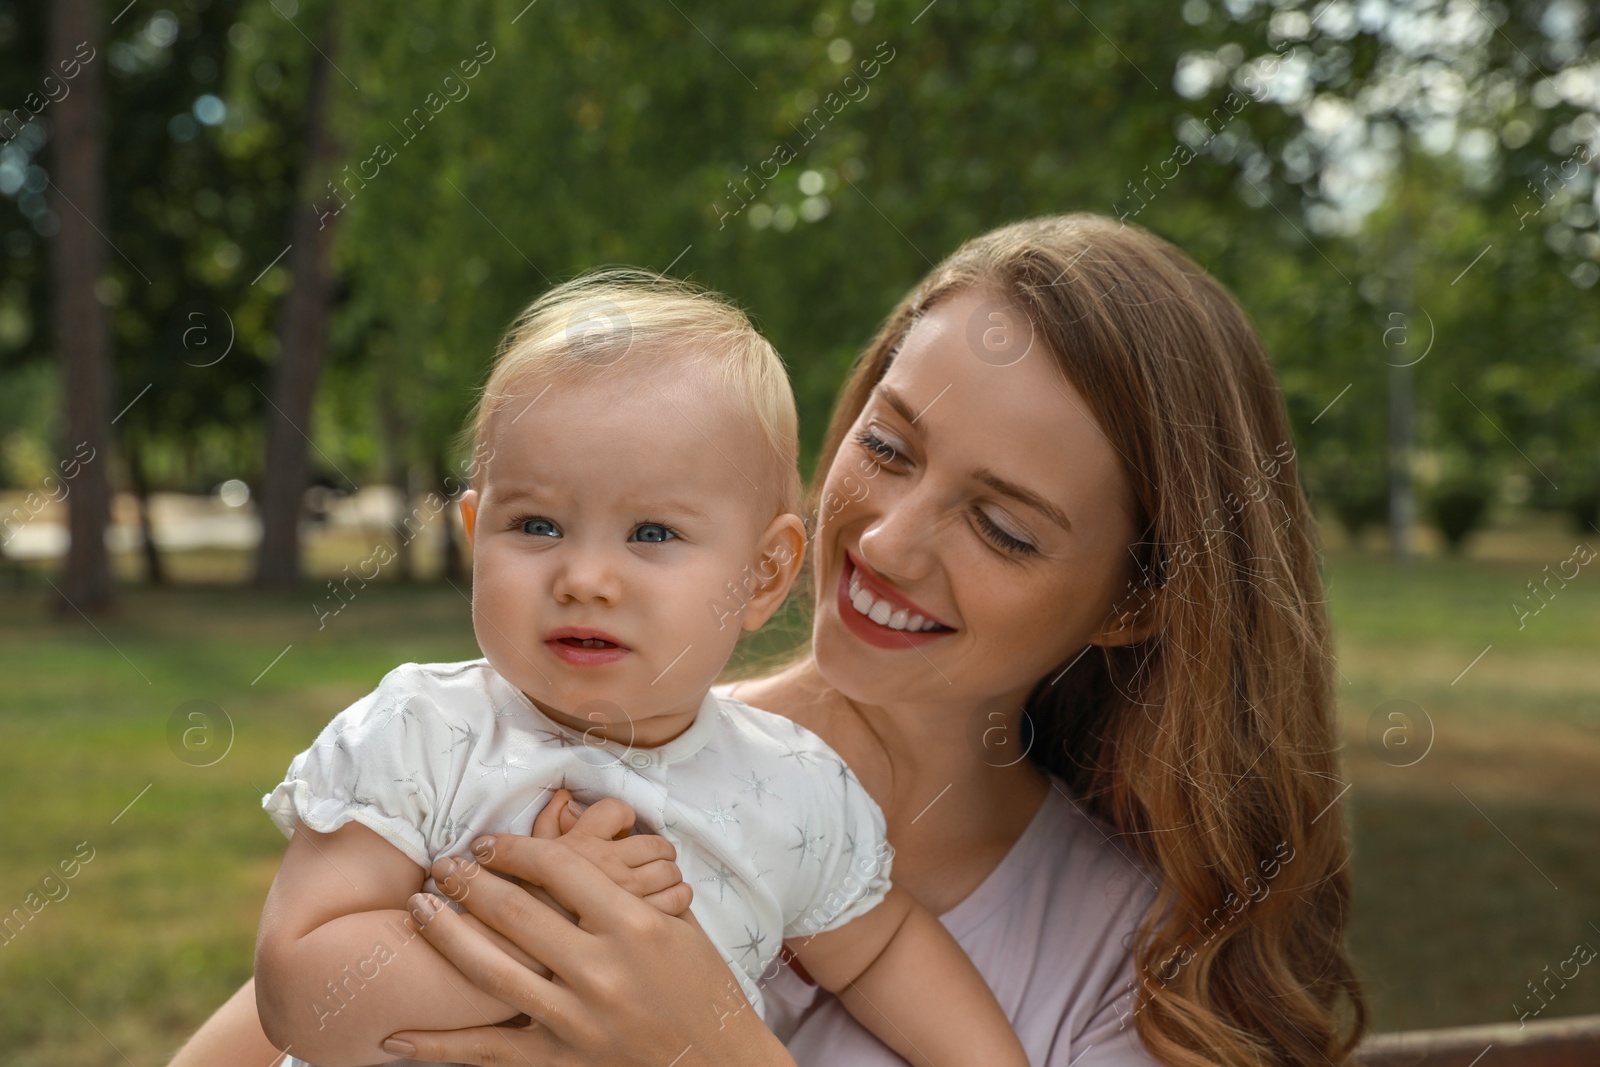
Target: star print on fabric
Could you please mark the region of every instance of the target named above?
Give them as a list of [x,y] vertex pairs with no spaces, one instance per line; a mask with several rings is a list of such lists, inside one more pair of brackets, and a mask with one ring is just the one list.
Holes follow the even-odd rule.
[[744,784],[746,788],[740,790],[740,794],[754,793],[758,806],[762,806],[762,798],[766,795],[772,796],[780,802],[783,798],[765,786],[767,782],[774,780],[772,776],[761,778],[753,768],[748,778],[736,778],[736,780]]
[[783,742],[784,751],[779,758],[794,758],[798,766],[804,768],[809,764],[805,761],[815,759],[814,754],[807,749],[795,747],[792,743]]
[[759,881],[765,876],[773,873],[773,869],[761,869],[759,866],[759,852],[751,854],[751,864],[757,868],[751,880]]
[[852,776],[846,763],[841,759],[836,759],[836,766],[838,776],[842,782],[847,796]]
[[800,839],[797,844],[790,847],[790,851],[799,851],[798,863],[802,864],[805,857],[808,853],[820,861],[821,857],[820,845],[827,837],[821,833],[813,835],[809,830],[809,818],[805,826],[791,824],[800,835]]
[[355,763],[355,758],[349,746],[350,742],[348,729],[342,729],[339,733],[335,735],[331,746],[343,754],[348,759]]
[[524,770],[529,769],[527,764],[521,761],[521,757],[509,756],[499,763],[491,763],[483,760],[479,765],[485,768],[476,778],[483,778],[497,770],[501,770],[504,786],[509,789],[509,770],[513,768]]
[[471,829],[471,820],[476,808],[459,814],[453,813],[447,816],[442,826],[446,839],[453,841],[465,830]]
[[393,783],[399,785],[405,785],[409,786],[411,790],[420,796],[422,792],[418,778],[421,773],[420,771],[414,771],[406,777],[392,779]]
[[842,851],[842,857],[847,859],[852,857],[856,854],[858,847],[856,839],[852,833],[846,831],[845,835],[847,844]]
[[719,861],[712,871],[710,877],[696,880],[700,884],[714,883],[718,889],[718,903],[722,903],[724,899],[724,889],[733,884],[732,880],[737,874]]
[[741,959],[747,954],[753,954],[758,964],[763,958],[762,946],[763,936],[757,931],[753,931],[747,925],[743,928],[749,941],[734,947]]
[[529,732],[544,738],[548,742],[556,744],[563,748],[577,746],[585,743],[579,738],[575,738],[564,732],[541,729],[536,729]]
[[718,796],[713,793],[713,809],[701,809],[711,822],[716,824],[726,835],[726,824],[731,822],[739,826],[739,821],[732,811],[738,806],[737,802],[728,807],[723,807]]
[[452,756],[456,748],[462,745],[466,745],[469,753],[481,736],[475,727],[470,725],[460,726],[454,723],[446,723],[453,734],[459,734],[449,748],[441,755]]
[[408,734],[410,722],[417,721],[420,727],[421,721],[416,710],[408,699],[388,709],[386,717],[377,725],[381,728],[388,728],[396,718],[402,719],[402,730]]
[[357,767],[356,773],[350,787],[351,802],[358,806],[384,811],[380,801],[375,798],[362,795],[360,787],[361,768]]

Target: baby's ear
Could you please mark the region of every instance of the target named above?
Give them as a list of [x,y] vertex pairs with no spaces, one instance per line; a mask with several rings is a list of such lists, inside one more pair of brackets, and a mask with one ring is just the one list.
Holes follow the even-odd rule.
[[476,489],[468,489],[462,493],[459,501],[465,534],[469,544],[472,542],[475,528],[475,522],[479,500],[479,495]]
[[741,627],[750,632],[758,629],[781,607],[800,572],[807,543],[804,521],[797,515],[786,513],[775,517],[758,540],[755,585],[741,620]]

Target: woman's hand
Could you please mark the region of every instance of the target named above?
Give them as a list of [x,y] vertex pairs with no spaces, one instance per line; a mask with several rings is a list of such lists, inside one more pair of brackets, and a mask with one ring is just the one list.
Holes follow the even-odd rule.
[[[532,825],[532,837],[551,840],[560,838],[622,888],[671,916],[686,913],[693,898],[692,888],[682,880],[673,845],[656,834],[630,835],[636,816],[632,809],[620,800],[606,798],[587,808],[577,803],[568,789],[558,789]],[[457,902],[466,902],[473,878],[484,869],[475,864],[458,867],[452,859],[434,863],[433,874],[442,892]],[[513,881],[569,919],[574,918],[542,888],[512,877]],[[469,916],[469,922],[516,958],[509,944]],[[480,863],[492,869],[492,846],[472,850]],[[509,841],[518,839],[517,835],[505,835]]]
[[[669,914],[618,885],[581,851],[593,848],[609,825],[619,832],[632,824],[633,812],[620,802],[602,801],[583,814],[595,817],[595,836],[571,833],[559,839],[496,834],[485,849],[473,849],[483,862],[457,872],[468,911],[499,936],[492,940],[468,919],[421,893],[412,898],[413,911],[426,938],[476,985],[530,1016],[529,1027],[489,1026],[446,1032],[402,1031],[383,1045],[391,1053],[429,1061],[491,1065],[532,1063],[544,1067],[572,1064],[646,1065],[794,1064],[761,1021],[692,913]],[[548,890],[555,908],[503,878],[476,878],[484,868]],[[549,979],[519,962],[518,956],[547,962],[553,974]],[[577,917],[574,924],[557,907]]]

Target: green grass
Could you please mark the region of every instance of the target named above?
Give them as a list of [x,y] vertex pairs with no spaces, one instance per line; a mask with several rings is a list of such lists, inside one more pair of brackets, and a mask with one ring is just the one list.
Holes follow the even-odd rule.
[[[1538,1007],[1525,984],[1552,975],[1580,941],[1600,949],[1600,562],[1585,568],[1520,630],[1512,608],[1546,564],[1565,560],[1576,539],[1552,533],[1529,544],[1526,561],[1429,560],[1407,575],[1375,557],[1338,557],[1328,569],[1329,594],[1342,674],[1340,697],[1355,842],[1352,946],[1381,1030],[1516,1021],[1516,1006]],[[1432,749],[1412,766],[1394,766],[1381,760],[1369,741],[1368,722],[1381,706],[1398,699],[1422,707],[1432,724]],[[1600,1012],[1600,971],[1587,966],[1552,999],[1542,1018]]]
[[[94,625],[48,612],[49,587],[30,577],[22,590],[0,591],[0,716],[0,806],[8,816],[1,831],[0,916],[19,906],[84,841],[94,856],[0,951],[0,1047],[16,1067],[158,1065],[250,972],[255,922],[284,845],[258,801],[326,720],[400,662],[477,656],[464,595],[446,584],[369,586],[320,631],[312,605],[326,589],[269,598],[226,585],[126,588],[120,615]],[[1404,574],[1371,553],[1336,546],[1326,570],[1343,675],[1340,691],[1356,848],[1352,944],[1382,1030],[1512,1020],[1513,1002],[1584,939],[1599,948],[1600,854],[1600,560],[1588,567],[1520,632],[1509,606],[1545,565],[1565,559],[1575,539],[1536,525],[1474,562],[1430,559]],[[1436,734],[1426,759],[1408,768],[1383,763],[1366,742],[1367,721],[1379,705],[1400,698],[1425,708]],[[181,760],[168,740],[170,722],[189,701],[209,701],[221,710],[213,752],[232,734],[227,754],[208,767]],[[1554,1000],[1544,1016],[1600,1012],[1600,968],[1587,967]],[[792,615],[750,654],[776,651],[799,629]],[[241,572],[237,560],[207,559],[204,573]]]

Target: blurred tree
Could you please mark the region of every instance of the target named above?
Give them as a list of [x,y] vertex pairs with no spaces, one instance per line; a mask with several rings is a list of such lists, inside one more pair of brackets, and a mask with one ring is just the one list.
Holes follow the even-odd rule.
[[336,153],[328,119],[330,80],[338,47],[335,14],[340,9],[331,3],[319,12],[305,100],[306,157],[298,185],[302,197],[291,207],[288,254],[292,285],[283,306],[279,330],[280,356],[274,368],[270,410],[266,412],[266,445],[260,505],[262,537],[258,551],[255,581],[262,588],[291,588],[300,578],[299,524],[310,476],[309,449],[312,406],[322,369],[334,286],[331,259],[335,215],[313,207]]
[[110,334],[106,311],[96,293],[104,275],[106,220],[100,64],[94,62],[103,46],[101,17],[96,0],[61,0],[51,6],[47,55],[80,64],[67,92],[54,103],[53,199],[60,226],[55,236],[53,283],[57,334],[64,378],[66,459],[60,472],[66,478],[70,538],[60,592],[65,604],[53,601],[59,611],[75,610],[85,614],[105,612],[115,604],[115,585],[105,538],[110,516],[111,413],[112,376]]
[[[326,79],[328,138],[340,151],[315,180],[305,161],[320,3],[215,0],[168,10],[132,10],[114,30],[111,166],[111,239],[151,278],[148,285],[119,256],[108,265],[122,380],[120,428],[134,486],[193,485],[220,471],[273,481],[269,540],[283,576],[300,503],[291,484],[382,477],[402,491],[393,537],[403,551],[471,471],[456,438],[505,324],[548,284],[608,261],[663,267],[734,295],[785,354],[797,390],[808,463],[839,378],[893,302],[938,258],[976,231],[1027,215],[1084,208],[1123,216],[1178,241],[1234,290],[1259,323],[1281,373],[1310,489],[1345,512],[1386,513],[1371,491],[1386,466],[1388,365],[1438,342],[1412,370],[1418,485],[1460,462],[1478,461],[1487,475],[1526,474],[1537,502],[1555,506],[1592,474],[1600,328],[1593,299],[1592,167],[1574,154],[1595,135],[1575,97],[1594,59],[1586,22],[1557,0],[1473,11],[1465,2],[1271,4],[1186,0],[1172,19],[1136,3],[997,0],[983,9],[913,0],[783,0],[756,10],[725,0],[681,10],[636,0],[598,8],[516,2],[466,6],[419,0],[400,21],[387,11],[340,8],[340,51]],[[48,207],[30,191],[43,122],[0,150],[0,193],[15,197],[26,223],[4,237],[16,265],[0,288],[0,376],[22,396],[46,387],[13,372],[43,341],[32,246]],[[288,287],[312,277],[283,218],[292,205],[337,239],[323,285],[332,334],[317,375],[301,374],[294,417],[275,391],[309,349],[290,338]],[[31,13],[7,20],[0,0],[0,50],[26,48]],[[303,431],[300,473],[267,457],[294,446],[290,425]],[[1408,311],[1393,277],[1410,261]],[[210,364],[235,326],[236,354]],[[0,88],[28,89],[0,62]],[[184,339],[209,336],[218,347],[196,352]]]
[[118,92],[107,102],[116,136],[110,146],[113,168],[123,177],[112,188],[112,235],[129,260],[116,263],[108,293],[115,311],[121,390],[118,425],[130,486],[140,499],[148,577],[158,580],[160,561],[149,533],[150,494],[162,488],[204,493],[228,477],[252,479],[259,468],[265,358],[274,352],[270,313],[279,292],[280,270],[263,271],[283,250],[283,219],[289,192],[287,178],[299,160],[298,100],[262,96],[254,113],[231,107],[222,99],[231,54],[240,58],[246,79],[254,69],[244,59],[254,31],[230,4],[128,12],[106,58]]
[[[105,265],[95,294],[109,310],[116,349],[116,431],[129,485],[139,497],[148,575],[157,579],[161,562],[149,534],[149,494],[166,488],[201,493],[228,477],[254,478],[260,467],[263,361],[276,353],[269,314],[282,290],[283,267],[264,270],[284,250],[283,216],[299,157],[300,78],[252,61],[262,30],[240,19],[237,3],[195,4],[145,11],[118,6],[106,45],[94,58],[114,88],[101,98],[111,136],[106,145],[110,183],[106,240],[116,252]],[[36,191],[49,189],[41,149],[52,135],[49,109],[34,117],[25,106],[0,114],[7,135],[0,150],[0,193],[15,197],[20,214],[0,226],[7,261],[0,299],[0,389],[8,409],[0,413],[0,479],[34,485],[45,473],[27,458],[44,432],[36,400],[60,391],[40,374],[55,343],[40,275],[38,242],[60,222]],[[8,100],[22,100],[51,71],[32,9],[0,3],[0,87]],[[225,103],[222,84],[230,72],[254,89],[248,110]]]
[[[1594,350],[1600,327],[1594,299],[1582,293],[1600,280],[1596,156],[1600,154],[1600,48],[1593,10],[1575,0],[1480,4],[1472,0],[1282,3],[1231,0],[1225,5],[1235,33],[1267,42],[1266,52],[1231,40],[1181,56],[1175,78],[1180,92],[1200,98],[1221,87],[1244,93],[1264,84],[1270,107],[1245,114],[1235,152],[1241,177],[1260,201],[1285,188],[1307,230],[1377,269],[1362,279],[1363,295],[1381,307],[1390,388],[1391,544],[1402,559],[1408,552],[1415,401],[1432,429],[1430,451],[1446,454],[1507,422],[1497,453],[1507,465],[1512,446],[1546,482],[1539,459],[1529,459],[1523,445],[1553,465],[1556,451],[1595,455],[1595,442],[1579,421],[1550,417],[1560,405],[1595,416]],[[1450,371],[1411,363],[1416,346],[1399,353],[1387,341],[1393,336],[1434,339],[1444,333]],[[1339,361],[1353,380],[1364,372],[1361,343]],[[1458,411],[1473,409],[1482,426],[1464,426]],[[1189,0],[1183,12],[1209,12],[1206,0]],[[1565,385],[1566,406],[1542,383]],[[1541,410],[1546,418],[1527,426],[1527,410]],[[1556,333],[1566,344],[1541,344]],[[1508,374],[1507,353],[1519,356]]]

